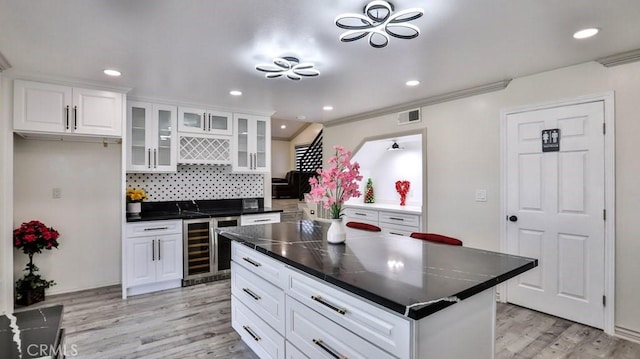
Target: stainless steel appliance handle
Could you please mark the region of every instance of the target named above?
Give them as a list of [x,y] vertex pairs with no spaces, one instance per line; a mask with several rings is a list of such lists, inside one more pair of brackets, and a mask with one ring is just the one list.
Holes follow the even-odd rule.
[[216,235],[213,223],[212,223],[209,228],[210,232],[211,245],[210,250],[211,251],[212,263],[217,265],[216,266],[215,268],[217,271],[218,255],[217,237]]

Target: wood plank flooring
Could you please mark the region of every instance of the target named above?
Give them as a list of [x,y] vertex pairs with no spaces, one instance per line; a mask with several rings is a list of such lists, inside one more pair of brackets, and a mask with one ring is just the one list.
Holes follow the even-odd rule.
[[[132,297],[122,301],[120,287],[116,286],[47,297],[46,301],[23,309],[30,309],[59,304],[64,304],[63,325],[66,329],[66,348],[77,345],[77,356],[68,358],[114,359],[119,358],[241,358],[253,359],[257,358],[233,330],[230,323],[230,280],[224,280],[199,285]],[[587,359],[598,358],[640,359],[640,345],[609,336],[598,330],[544,314],[508,304],[498,304],[496,335],[496,359],[515,358],[519,359],[574,358]]]

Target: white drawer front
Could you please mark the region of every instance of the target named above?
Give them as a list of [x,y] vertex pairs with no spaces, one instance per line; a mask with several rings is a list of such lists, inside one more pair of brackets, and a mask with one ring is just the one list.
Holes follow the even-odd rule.
[[287,274],[284,269],[285,267],[283,263],[279,262],[240,243],[233,241],[232,244],[232,260],[236,263],[247,269],[251,272],[265,279],[283,290],[287,285]]
[[389,224],[383,224],[381,229],[383,233],[387,234],[403,236],[409,236],[413,232],[419,232],[419,228],[418,227],[408,226]]
[[274,213],[255,214],[251,215],[242,215],[240,218],[240,225],[242,226],[253,225],[273,223],[280,223],[280,215],[279,211]]
[[374,210],[370,210],[355,208],[344,208],[344,215],[348,217],[350,220],[363,222],[370,221],[366,223],[375,222],[371,224],[377,225],[378,220],[379,220],[378,216],[378,212]]
[[407,319],[355,297],[329,285],[301,274],[291,269],[286,269],[289,273],[289,286],[286,294],[296,299],[335,322],[391,353],[402,358],[408,358],[410,354],[410,321]]
[[420,223],[419,216],[410,214],[403,214],[391,212],[384,212],[380,211],[379,218],[380,223],[388,223],[396,225],[410,226],[415,227],[419,227]]
[[310,359],[288,341],[286,341],[286,358],[289,359]]
[[285,323],[285,312],[284,308],[285,302],[285,295],[283,290],[273,285],[233,262],[231,264],[231,276],[232,294],[235,296],[282,335],[284,335]]
[[257,316],[234,296],[232,295],[231,299],[232,311],[232,326],[246,344],[261,358],[272,358],[285,359],[285,340],[279,333],[269,326]]
[[160,221],[148,221],[127,223],[126,228],[127,238],[162,235],[169,234],[182,234],[182,220],[162,220]]
[[394,358],[391,355],[323,316],[310,309],[305,305],[287,296],[287,339],[294,345],[299,348],[311,358],[325,358],[329,359],[340,358],[351,358],[375,359]]

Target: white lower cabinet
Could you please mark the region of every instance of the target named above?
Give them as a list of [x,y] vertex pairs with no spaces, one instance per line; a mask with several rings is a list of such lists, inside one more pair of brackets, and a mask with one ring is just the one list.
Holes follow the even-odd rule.
[[375,358],[381,359],[394,357],[350,331],[314,311],[305,305],[287,295],[287,314],[286,339],[308,356],[312,358],[360,358],[364,359]]
[[232,326],[240,336],[245,343],[261,358],[272,358],[285,359],[285,341],[284,337],[271,327],[262,319],[240,301],[232,291],[231,306],[232,304]]
[[232,246],[232,324],[243,340],[261,358],[297,358],[407,358],[411,356],[411,324],[409,320],[310,277],[287,267],[282,263],[243,244],[233,241]]
[[347,221],[353,221],[371,224],[380,227],[383,233],[404,236],[408,236],[413,232],[420,232],[422,227],[420,214],[412,213],[404,213],[400,211],[389,210],[372,208],[368,209],[364,209],[359,207],[345,207],[344,212]]
[[127,223],[127,236],[125,240],[124,250],[125,274],[123,280],[128,295],[140,294],[170,288],[180,287],[183,276],[182,264],[183,246],[181,219],[174,221],[156,221]]

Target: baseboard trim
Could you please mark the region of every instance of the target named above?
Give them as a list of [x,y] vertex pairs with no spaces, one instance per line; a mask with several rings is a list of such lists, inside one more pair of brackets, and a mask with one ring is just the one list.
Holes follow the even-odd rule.
[[615,326],[614,333],[617,337],[634,342],[640,344],[640,332],[634,330],[623,328],[619,326]]

